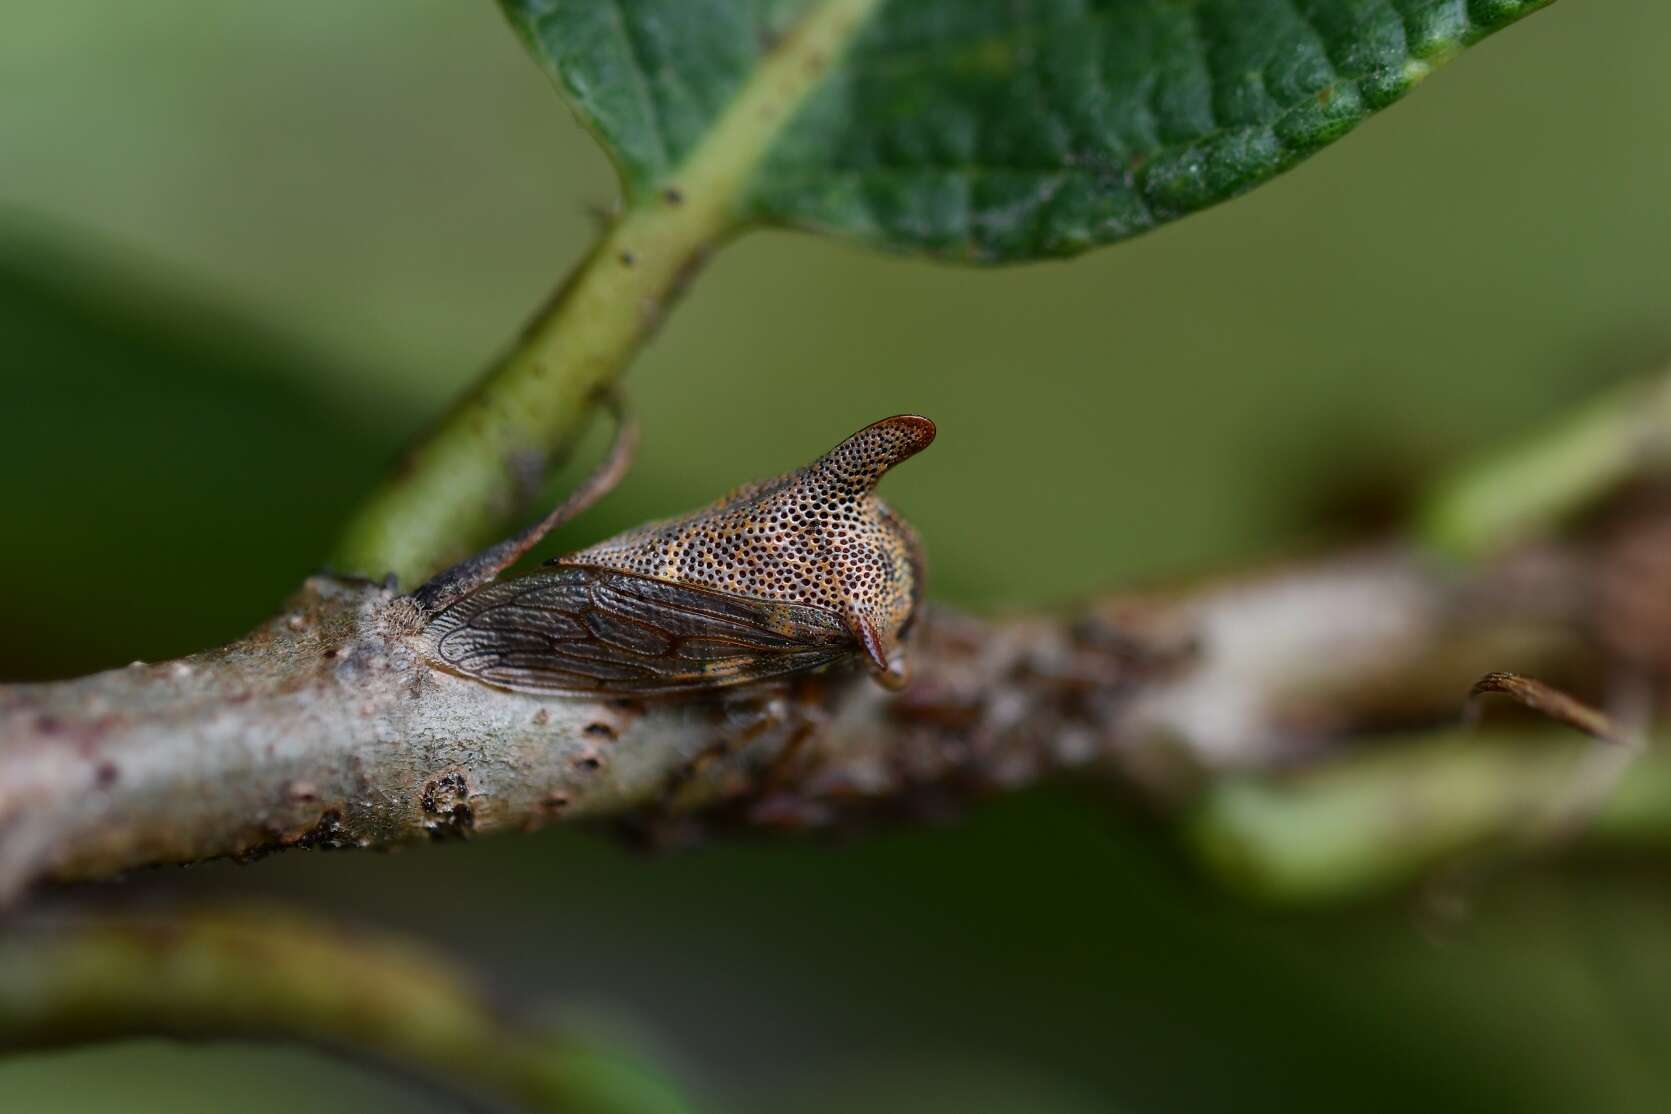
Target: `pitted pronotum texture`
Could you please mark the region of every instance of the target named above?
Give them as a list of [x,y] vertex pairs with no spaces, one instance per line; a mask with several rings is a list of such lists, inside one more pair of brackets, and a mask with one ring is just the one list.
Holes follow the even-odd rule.
[[906,678],[900,640],[913,615],[923,578],[920,546],[911,528],[873,494],[883,473],[933,442],[936,427],[926,418],[903,414],[866,427],[806,467],[737,489],[706,509],[638,528],[554,561],[557,570],[485,587],[434,617],[427,632],[434,656],[447,667],[506,687],[555,692],[672,692],[746,683],[813,668],[862,652],[885,685],[898,686]]
[[880,421],[855,434],[811,464],[776,478],[740,487],[710,507],[685,516],[640,527],[560,559],[561,564],[592,565],[700,586],[745,598],[820,606],[843,616],[856,631],[859,623],[870,622],[887,646],[910,617],[920,576],[920,550],[911,531],[873,492],[886,470],[926,447],[935,436],[935,426],[925,417],[899,416]]

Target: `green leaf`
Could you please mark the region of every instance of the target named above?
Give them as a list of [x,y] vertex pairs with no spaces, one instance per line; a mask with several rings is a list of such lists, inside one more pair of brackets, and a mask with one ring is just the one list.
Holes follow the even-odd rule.
[[[694,159],[728,162],[736,221],[784,224],[853,237],[884,248],[983,263],[1065,255],[1128,237],[1245,191],[1293,165],[1392,102],[1455,52],[1549,2],[1535,0],[504,0],[513,23],[619,166],[629,206],[677,196],[681,175]],[[758,115],[758,127],[740,112],[769,102],[780,84],[794,112]],[[788,59],[818,74],[804,88],[784,79]]]

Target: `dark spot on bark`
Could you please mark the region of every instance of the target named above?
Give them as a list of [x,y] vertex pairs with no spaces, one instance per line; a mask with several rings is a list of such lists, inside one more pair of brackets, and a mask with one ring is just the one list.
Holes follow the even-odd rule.
[[538,710],[532,718],[533,725],[538,726],[545,726],[549,721],[549,714],[547,710],[542,708]]
[[338,656],[338,650],[335,648],[328,648],[323,653],[323,658],[332,659]]
[[600,768],[602,764],[600,759],[595,755],[588,754],[578,757],[575,761],[575,765],[584,770],[590,771],[594,771]]
[[332,808],[324,811],[315,825],[295,840],[293,845],[300,848],[316,848],[322,850],[332,850],[350,846],[350,842],[343,838],[342,812],[338,809]]
[[552,812],[559,812],[567,808],[570,803],[569,797],[562,792],[552,791],[542,800],[541,805],[544,810]]
[[439,841],[466,838],[474,827],[474,813],[468,802],[469,786],[467,776],[462,771],[446,774],[427,783],[420,798],[420,804],[426,817],[424,826],[431,839]]
[[593,722],[586,725],[583,732],[589,736],[604,738],[610,740],[614,740],[618,737],[618,733],[611,725],[601,722]]
[[96,766],[94,774],[95,785],[102,790],[108,788],[118,780],[119,770],[115,763],[108,761],[103,761]]

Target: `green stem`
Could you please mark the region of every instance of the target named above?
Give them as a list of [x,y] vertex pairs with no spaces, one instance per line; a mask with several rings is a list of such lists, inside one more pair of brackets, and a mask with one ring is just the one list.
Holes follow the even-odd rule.
[[442,1081],[448,1091],[521,1103],[526,1109],[566,1114],[688,1114],[689,1106],[662,1077],[619,1051],[554,1030],[517,1023],[494,1010],[450,964],[400,939],[356,933],[273,909],[191,914],[177,918],[99,922],[46,933],[21,932],[0,943],[0,1047],[38,1049],[137,1036],[171,1035],[199,1040],[255,1035],[335,1047]]
[[823,0],[810,10],[761,65],[698,147],[662,181],[660,189],[626,210],[501,361],[410,454],[349,523],[331,559],[334,570],[378,579],[391,572],[408,585],[490,541],[539,486],[552,462],[569,448],[601,390],[614,383],[710,251],[741,227],[737,203],[751,174],[782,127],[837,60],[878,0]]
[[[1611,753],[1566,732],[1540,736],[1455,732],[1408,741],[1381,739],[1374,750],[1286,775],[1242,775],[1215,780],[1185,819],[1185,833],[1208,867],[1234,889],[1270,901],[1308,903],[1353,898],[1398,887],[1470,852],[1501,854],[1524,852],[1547,842],[1551,819],[1561,816],[1584,780],[1584,764]],[[1589,841],[1618,846],[1661,847],[1671,842],[1671,756],[1650,748],[1625,771],[1616,788],[1578,818],[1571,833]]]
[[1492,452],[1445,480],[1430,494],[1416,517],[1417,537],[1436,550],[1464,559],[1484,555],[1552,528],[1573,513],[1592,506],[1623,481],[1651,466],[1664,467],[1671,438],[1671,375],[1627,382],[1524,438]]

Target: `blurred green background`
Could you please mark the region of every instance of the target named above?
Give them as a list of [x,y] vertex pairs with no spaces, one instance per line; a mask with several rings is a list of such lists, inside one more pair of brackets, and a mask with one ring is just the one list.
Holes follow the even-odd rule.
[[[1479,47],[1335,148],[1247,198],[1079,261],[982,272],[880,258],[801,235],[756,234],[720,254],[628,379],[647,437],[626,487],[558,539],[570,546],[799,462],[881,414],[920,409],[942,425],[937,447],[889,480],[888,493],[928,538],[935,594],[974,607],[1054,603],[1103,587],[1258,559],[1345,532],[1344,494],[1402,489],[1671,351],[1663,261],[1670,253],[1671,7],[1651,0],[1567,1]],[[316,565],[346,513],[396,451],[478,372],[583,251],[614,191],[609,169],[485,0],[56,3],[9,3],[0,42],[0,473],[7,477],[0,677],[50,677],[187,651],[240,634]],[[717,1109],[931,1111],[1664,1110],[1671,1101],[1671,887],[1652,864],[1550,870],[1476,886],[1460,916],[1413,896],[1344,911],[1261,912],[1210,891],[1158,832],[1106,798],[1047,790],[981,808],[955,825],[834,845],[728,845],[645,859],[600,836],[566,832],[381,855],[309,855],[148,875],[95,892],[99,900],[161,901],[271,893],[414,933],[466,956],[508,1001],[629,1026]],[[305,1051],[142,1044],[0,1061],[0,1108],[43,1112],[442,1109],[396,1081]]]

